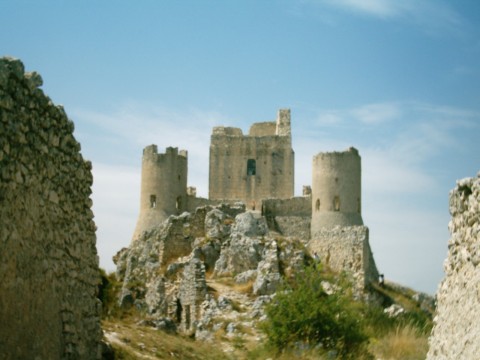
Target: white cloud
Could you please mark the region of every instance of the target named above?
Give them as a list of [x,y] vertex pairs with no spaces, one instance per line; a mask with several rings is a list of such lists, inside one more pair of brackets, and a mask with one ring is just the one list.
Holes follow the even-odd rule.
[[369,124],[373,125],[381,123],[387,121],[393,120],[399,117],[401,113],[398,105],[394,103],[380,103],[376,104],[368,104],[352,110],[351,114],[365,124]]
[[306,3],[323,4],[333,8],[337,8],[349,12],[381,19],[386,20],[400,19],[408,23],[414,23],[430,35],[434,36],[441,32],[460,33],[464,33],[465,20],[456,12],[448,2],[436,0],[423,0],[421,1],[413,0],[317,0],[311,0]]
[[406,4],[404,1],[400,2],[399,1],[383,0],[325,0],[329,5],[339,7],[347,10],[364,13],[370,15],[379,17],[384,18],[396,16],[405,11]]

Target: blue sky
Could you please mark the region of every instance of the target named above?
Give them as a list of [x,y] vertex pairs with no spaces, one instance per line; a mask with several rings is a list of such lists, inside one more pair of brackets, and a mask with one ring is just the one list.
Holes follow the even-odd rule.
[[371,244],[378,267],[387,278],[433,294],[443,275],[442,263],[447,254],[448,194],[457,179],[476,175],[480,168],[480,2],[473,0],[442,1],[384,0],[196,1],[46,1],[0,0],[0,54],[21,58],[28,71],[38,71],[44,79],[43,89],[57,105],[62,103],[76,127],[75,135],[81,143],[84,156],[92,161],[94,174],[93,198],[101,267],[113,270],[112,255],[130,242],[138,213],[141,154],[144,146],[154,143],[162,149],[170,145],[189,150],[189,185],[197,186],[199,196],[208,196],[208,151],[211,128],[216,125],[236,126],[246,131],[252,122],[275,120],[278,108],[291,108],[296,168],[296,194],[300,195],[302,186],[311,183],[311,161],[315,153],[357,147],[362,157],[362,197],[364,222],[370,229]]

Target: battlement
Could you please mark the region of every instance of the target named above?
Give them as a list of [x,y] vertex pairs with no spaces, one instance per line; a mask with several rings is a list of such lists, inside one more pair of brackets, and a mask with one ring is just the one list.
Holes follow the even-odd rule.
[[217,126],[215,127],[214,127],[212,132],[212,136],[243,136],[243,131],[239,128],[231,127]]
[[249,132],[249,136],[254,136],[258,137],[265,136],[272,136],[276,135],[276,122],[262,122],[260,123],[255,123],[251,125]]

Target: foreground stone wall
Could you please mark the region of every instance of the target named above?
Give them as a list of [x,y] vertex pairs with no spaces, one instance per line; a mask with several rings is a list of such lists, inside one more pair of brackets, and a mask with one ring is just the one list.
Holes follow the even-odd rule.
[[96,294],[99,274],[95,243],[95,227],[90,198],[92,181],[91,164],[83,159],[80,153],[80,145],[73,136],[73,123],[69,121],[63,109],[54,105],[48,97],[38,88],[43,82],[37,73],[25,73],[23,64],[17,60],[2,58],[0,62],[0,254],[0,359],[95,359],[99,357],[99,344],[101,337],[99,313],[100,309]]
[[437,314],[434,320],[435,325],[430,340],[430,347],[427,359],[477,359],[480,353],[480,324],[477,319],[480,311],[480,172],[476,178],[469,178],[458,181],[456,187],[450,193],[450,204],[449,209],[452,217],[449,226],[450,235],[448,256],[444,264],[445,276],[437,292]]

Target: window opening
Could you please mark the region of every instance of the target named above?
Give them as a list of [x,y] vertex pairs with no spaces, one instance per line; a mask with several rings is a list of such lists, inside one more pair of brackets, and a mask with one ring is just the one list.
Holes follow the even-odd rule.
[[315,210],[318,211],[319,211],[320,207],[320,201],[318,198],[316,201]]
[[156,195],[150,195],[150,207],[152,208],[156,208]]
[[256,160],[254,159],[248,159],[247,162],[247,175],[256,175]]
[[177,212],[180,212],[182,208],[182,200],[181,196],[178,196],[176,200],[176,208]]
[[176,303],[176,318],[178,323],[180,323],[182,319],[182,306],[180,301],[181,300],[177,298]]
[[340,201],[339,196],[335,196],[334,199],[334,211],[340,211]]

